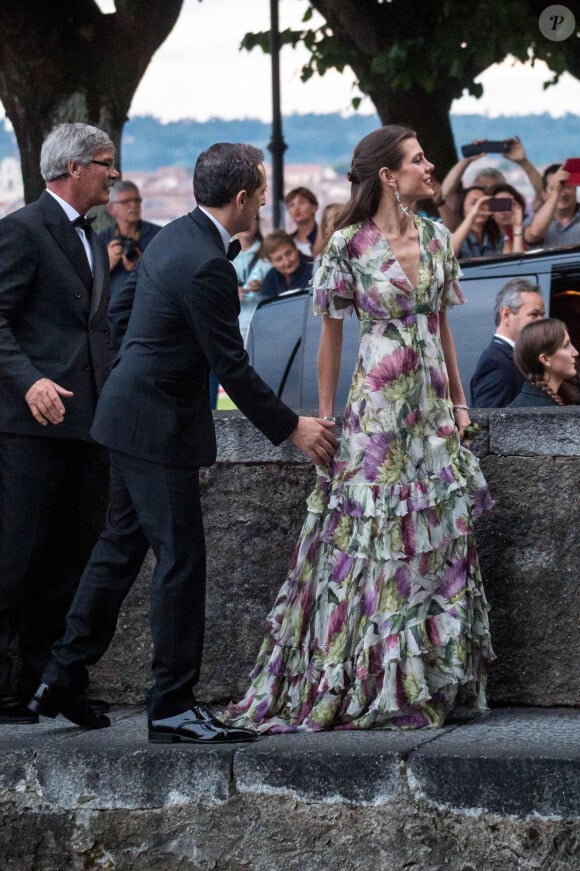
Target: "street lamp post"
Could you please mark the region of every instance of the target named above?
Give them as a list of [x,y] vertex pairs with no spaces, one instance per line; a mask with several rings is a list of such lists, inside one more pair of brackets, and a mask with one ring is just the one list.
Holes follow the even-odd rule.
[[271,21],[270,34],[270,43],[272,82],[272,137],[268,147],[272,156],[272,187],[273,207],[272,212],[273,228],[278,229],[283,228],[284,222],[283,198],[284,184],[283,156],[287,146],[283,138],[281,112],[279,62],[280,42],[278,12],[278,0],[270,0],[270,17]]

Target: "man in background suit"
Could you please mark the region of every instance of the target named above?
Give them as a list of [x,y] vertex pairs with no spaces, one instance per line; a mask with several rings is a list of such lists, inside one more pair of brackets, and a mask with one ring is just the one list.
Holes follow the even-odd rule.
[[82,217],[91,207],[108,202],[110,187],[119,176],[114,166],[114,146],[106,132],[84,124],[61,124],[46,138],[41,151],[41,171],[47,187],[39,199],[0,221],[0,723],[36,722],[38,718],[11,694],[9,647],[13,635],[19,636],[22,659],[21,695],[29,696],[48,662],[51,646],[64,630],[66,614],[81,574],[103,523],[108,473],[103,449],[88,436],[98,396],[109,369],[109,339],[107,323],[109,280],[106,247]]
[[506,407],[519,393],[524,382],[524,377],[516,367],[513,357],[513,351],[517,337],[526,323],[544,318],[544,302],[537,286],[523,279],[512,279],[501,288],[497,295],[494,310],[496,332],[490,344],[479,359],[470,385],[473,407],[484,408],[497,408]]
[[53,646],[53,658],[29,707],[50,717],[59,712],[88,729],[109,726],[109,719],[90,710],[78,710],[74,690],[87,668],[104,654],[113,636],[121,604],[136,578],[149,545],[158,561],[151,580],[151,619],[154,683],[148,695],[149,733],[150,741],[210,744],[254,739],[254,733],[227,727],[192,696],[201,666],[205,605],[205,548],[199,491],[199,466],[209,466],[216,460],[216,441],[209,399],[209,373],[212,369],[238,407],[276,445],[288,438],[318,464],[328,463],[336,450],[331,421],[300,417],[283,404],[251,368],[239,330],[238,276],[227,255],[231,236],[250,229],[265,198],[266,180],[262,153],[252,146],[219,143],[199,156],[194,173],[194,194],[199,207],[163,228],[147,247],[136,270],[123,287],[126,310],[132,309],[127,331],[97,408],[92,435],[111,450],[111,495],[107,525],[96,544],[68,616],[66,635]]

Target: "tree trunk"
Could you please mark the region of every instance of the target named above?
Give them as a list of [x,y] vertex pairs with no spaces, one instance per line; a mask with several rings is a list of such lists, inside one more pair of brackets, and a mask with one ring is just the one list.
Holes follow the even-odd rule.
[[104,15],[92,0],[54,0],[50,3],[33,0],[20,0],[19,4],[7,3],[0,5],[0,97],[14,129],[20,151],[26,203],[36,199],[45,187],[39,169],[40,149],[45,137],[55,125],[65,122],[81,122],[94,125],[106,131],[116,146],[119,164],[121,135],[134,93],[155,51],[173,28],[184,0],[117,0],[115,14]]

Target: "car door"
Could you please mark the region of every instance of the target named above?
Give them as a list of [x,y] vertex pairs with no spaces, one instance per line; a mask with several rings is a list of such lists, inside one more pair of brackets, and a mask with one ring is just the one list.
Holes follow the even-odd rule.
[[[448,319],[454,340],[461,379],[470,404],[473,398],[469,395],[469,385],[480,356],[489,343],[495,331],[494,312],[495,299],[498,292],[507,281],[515,277],[529,281],[533,285],[539,285],[539,273],[529,272],[514,272],[513,263],[506,263],[503,269],[496,267],[492,274],[488,274],[484,269],[464,270],[461,286],[466,299],[465,304],[451,308],[448,313]],[[549,293],[546,289],[543,293],[546,310],[548,309]]]

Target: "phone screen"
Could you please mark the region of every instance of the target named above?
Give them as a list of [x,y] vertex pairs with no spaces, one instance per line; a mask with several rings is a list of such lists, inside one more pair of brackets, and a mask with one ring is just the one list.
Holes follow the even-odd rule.
[[488,201],[487,206],[489,211],[499,212],[500,211],[512,211],[512,201],[511,197],[493,197]]

